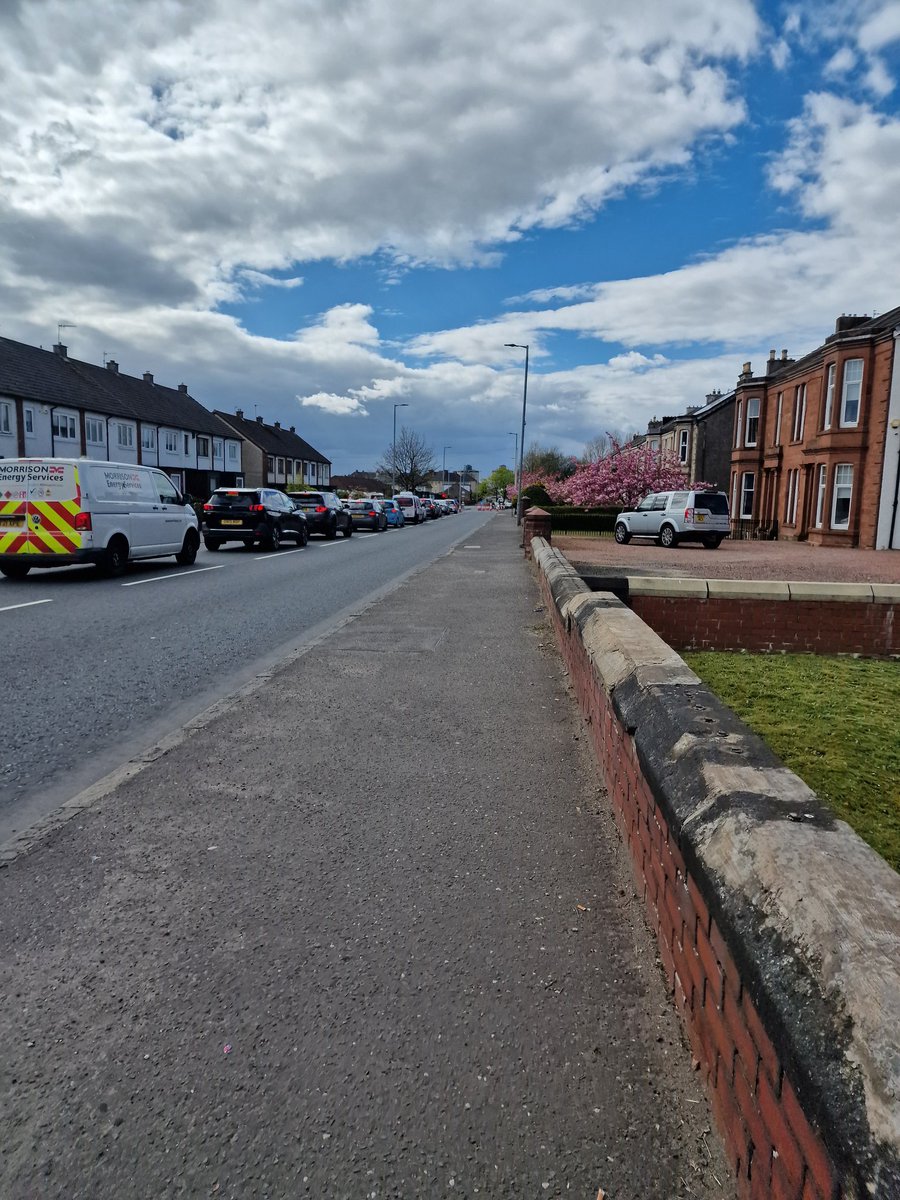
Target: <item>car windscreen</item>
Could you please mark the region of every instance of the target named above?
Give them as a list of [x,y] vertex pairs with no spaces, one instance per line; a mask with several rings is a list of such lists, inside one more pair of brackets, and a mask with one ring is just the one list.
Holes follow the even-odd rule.
[[228,491],[217,491],[212,494],[208,503],[214,508],[241,509],[247,509],[252,505],[259,503],[258,494],[254,492]]
[[712,514],[717,515],[727,516],[729,511],[727,498],[724,493],[710,492],[712,493],[696,493],[694,507],[700,509],[708,511]]

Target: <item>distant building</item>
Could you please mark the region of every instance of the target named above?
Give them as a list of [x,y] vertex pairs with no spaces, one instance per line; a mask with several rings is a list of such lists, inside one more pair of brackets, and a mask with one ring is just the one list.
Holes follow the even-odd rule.
[[182,492],[204,498],[219,484],[237,485],[243,480],[242,439],[190,395],[184,383],[173,389],[159,384],[148,371],[140,379],[120,372],[114,360],[100,366],[69,358],[66,345],[58,344],[48,351],[0,337],[0,457],[37,457],[84,458],[157,466],[164,470]]
[[244,472],[246,485],[252,487],[267,486],[283,488],[322,487],[331,485],[331,462],[296,433],[295,427],[283,428],[279,422],[268,425],[261,416],[252,420],[244,416],[243,410],[237,409],[233,415],[216,409],[214,414],[244,440]]
[[364,495],[385,491],[385,482],[372,472],[358,470],[346,475],[332,475],[331,480],[331,487],[336,490],[345,490],[349,492],[358,492]]
[[706,395],[705,406],[688,406],[683,414],[650,420],[645,434],[636,434],[623,449],[648,448],[664,451],[675,457],[683,469],[686,483],[707,482],[724,491],[728,489],[730,480],[733,421],[734,391],[726,394],[716,390]]

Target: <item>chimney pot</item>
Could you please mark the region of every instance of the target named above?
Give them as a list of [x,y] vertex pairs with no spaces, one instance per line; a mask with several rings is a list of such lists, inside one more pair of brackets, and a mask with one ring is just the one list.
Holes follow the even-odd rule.
[[186,383],[180,383],[177,389],[179,393],[183,394],[187,394],[188,389]]
[[143,381],[148,384],[153,384],[153,374],[149,372],[145,371],[143,374]]
[[775,360],[776,356],[776,349],[772,348],[769,353],[769,361]]
[[257,423],[262,424],[264,423],[264,420],[262,416],[257,416],[256,419]]
[[244,415],[243,410],[236,407],[235,414],[238,419],[243,419]]
[[64,358],[67,357],[67,346],[61,343],[58,343],[53,345],[53,352],[57,355]]
[[786,348],[781,350],[781,357],[782,361],[786,361],[788,358],[788,352]]
[[112,372],[117,374],[119,370],[119,365],[117,361],[109,359],[106,365],[108,370]]
[[750,361],[748,361],[743,364],[742,374],[746,376],[752,375],[752,365]]
[[289,428],[290,433],[295,433],[296,431],[296,427],[292,424]]
[[275,429],[279,429],[281,428],[280,421],[276,420],[274,423],[274,427]]

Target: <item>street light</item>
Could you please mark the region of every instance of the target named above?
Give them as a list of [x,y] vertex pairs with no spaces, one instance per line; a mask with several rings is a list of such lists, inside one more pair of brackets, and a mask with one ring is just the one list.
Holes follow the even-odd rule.
[[505,343],[506,348],[520,348],[525,350],[525,362],[522,411],[521,432],[519,447],[519,459],[518,474],[519,484],[517,490],[516,516],[517,524],[521,524],[523,511],[523,499],[522,492],[525,427],[529,356],[529,344]]
[[443,447],[442,470],[442,483],[446,486],[447,481],[446,466],[446,450],[452,448],[452,446],[448,445]]
[[515,440],[514,467],[514,474],[518,493],[518,449],[519,435],[517,431],[509,431],[507,436],[514,436]]
[[458,480],[458,501],[460,512],[463,512],[463,477],[464,469],[459,471]]
[[402,403],[397,403],[393,405],[393,427],[392,450],[392,471],[391,496],[394,497],[396,490],[396,412],[398,407],[408,407],[408,403],[404,402]]

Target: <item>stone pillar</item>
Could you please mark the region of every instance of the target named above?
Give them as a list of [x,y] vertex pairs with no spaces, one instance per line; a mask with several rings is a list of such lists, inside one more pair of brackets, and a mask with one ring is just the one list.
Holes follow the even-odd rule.
[[551,524],[552,520],[550,514],[541,508],[533,506],[526,511],[523,522],[523,545],[526,558],[531,558],[531,539],[536,536],[543,537],[547,542],[551,542]]

